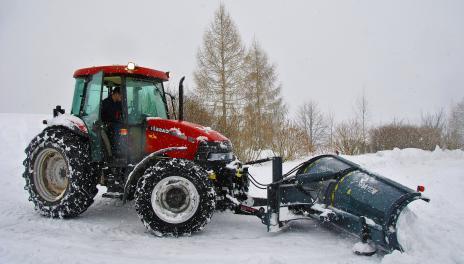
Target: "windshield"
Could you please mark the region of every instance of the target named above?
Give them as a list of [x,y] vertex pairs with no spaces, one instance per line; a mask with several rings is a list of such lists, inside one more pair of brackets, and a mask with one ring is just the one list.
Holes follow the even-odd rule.
[[158,117],[167,119],[167,115],[163,95],[162,83],[160,82],[144,80],[133,78],[127,78],[126,81],[127,98],[128,116],[128,124],[138,124],[144,121],[146,117]]

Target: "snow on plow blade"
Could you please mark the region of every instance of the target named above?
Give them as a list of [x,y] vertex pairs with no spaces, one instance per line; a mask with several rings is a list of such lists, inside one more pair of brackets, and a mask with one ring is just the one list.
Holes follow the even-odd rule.
[[419,199],[429,202],[422,194],[391,180],[368,171],[356,164],[338,156],[330,155],[321,155],[313,158],[299,165],[282,176],[282,159],[278,158],[273,158],[273,183],[268,186],[268,209],[263,221],[268,226],[268,230],[272,230],[283,222],[291,219],[285,219],[279,215],[281,207],[287,207],[298,218],[306,216],[330,223],[348,232],[358,236],[366,243],[373,243],[378,247],[389,252],[393,250],[403,250],[397,239],[396,223],[401,212],[410,202]]

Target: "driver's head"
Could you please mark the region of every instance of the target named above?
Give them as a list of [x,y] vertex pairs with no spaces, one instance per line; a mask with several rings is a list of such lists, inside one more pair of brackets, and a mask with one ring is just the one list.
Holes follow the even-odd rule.
[[111,97],[114,102],[121,102],[122,100],[122,96],[121,91],[119,86],[117,86],[113,88],[111,92]]

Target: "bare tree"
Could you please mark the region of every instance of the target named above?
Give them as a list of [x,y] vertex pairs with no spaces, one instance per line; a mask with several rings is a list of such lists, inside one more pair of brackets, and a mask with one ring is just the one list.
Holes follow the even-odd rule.
[[302,145],[301,139],[305,137],[306,133],[296,124],[292,121],[286,118],[285,114],[277,118],[280,122],[272,141],[272,150],[275,156],[281,156],[285,160],[293,160],[300,157],[306,153]]
[[325,148],[324,152],[331,152],[335,151],[335,143],[334,145],[335,137],[335,120],[334,113],[330,112],[326,115],[325,119],[326,125],[326,129]]
[[446,146],[450,149],[457,149],[459,148],[464,149],[464,97],[462,100],[451,108],[450,114],[448,120],[446,135],[446,140],[445,138]]
[[361,145],[360,149],[361,153],[365,153],[367,152],[368,140],[368,102],[364,92],[363,90],[362,96],[358,98],[357,102],[356,103],[356,110],[357,122],[358,122],[360,126],[361,136]]
[[428,113],[423,113],[421,117],[422,121],[421,128],[427,132],[427,137],[423,137],[430,141],[429,143],[437,145],[443,146],[445,128],[446,124],[446,117],[443,109],[441,109],[434,114]]
[[422,126],[439,130],[440,132],[443,131],[446,123],[446,119],[445,114],[443,109],[441,109],[435,113],[431,114],[432,113],[422,113],[421,117],[422,125]]
[[198,50],[197,57],[198,68],[194,73],[194,78],[198,94],[202,99],[204,105],[209,112],[214,116],[215,122],[219,130],[226,135],[230,136],[236,132],[237,125],[227,121],[233,118],[241,108],[239,105],[242,100],[243,68],[244,50],[239,33],[229,14],[222,3],[215,14],[213,22],[204,34],[202,47]]
[[361,154],[361,149],[363,145],[361,129],[360,124],[354,120],[352,120],[347,122],[343,122],[338,125],[335,130],[335,140],[334,142],[337,149],[342,153],[349,155]]
[[307,152],[314,152],[317,148],[321,146],[326,136],[326,127],[323,116],[318,107],[316,102],[312,101],[308,101],[301,106],[298,111],[297,122],[301,129],[306,133],[306,137],[305,137],[307,141],[305,145],[308,147]]

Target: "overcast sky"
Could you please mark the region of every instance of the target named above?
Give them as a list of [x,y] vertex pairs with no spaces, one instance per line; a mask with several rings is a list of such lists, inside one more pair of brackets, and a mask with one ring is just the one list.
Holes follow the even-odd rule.
[[[277,68],[284,98],[293,114],[299,105],[308,100],[315,100],[324,112],[333,112],[338,120],[352,118],[356,99],[364,92],[369,102],[371,123],[388,122],[394,119],[417,122],[422,112],[434,112],[464,98],[464,1],[375,1],[369,0],[345,1],[265,1],[223,1],[236,24],[246,45],[256,38]],[[196,66],[196,51],[201,45],[203,33],[211,22],[220,1],[36,1],[0,0],[0,76],[1,82],[0,112],[50,113],[55,105],[60,104],[69,109],[74,83],[72,76],[74,70],[82,67],[112,64],[125,64],[132,60],[139,65],[172,72],[171,85],[176,85],[182,74],[187,76],[187,85],[191,90],[194,86],[192,74]]]

